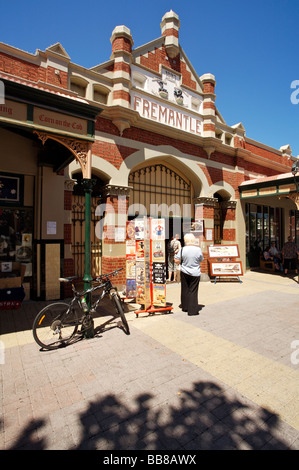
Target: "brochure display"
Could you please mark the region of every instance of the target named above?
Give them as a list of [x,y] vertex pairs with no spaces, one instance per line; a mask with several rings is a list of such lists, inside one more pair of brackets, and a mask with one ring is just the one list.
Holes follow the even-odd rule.
[[165,219],[144,218],[128,222],[127,232],[126,249],[126,272],[127,276],[126,295],[129,299],[135,297],[137,303],[139,303],[143,306],[142,310],[135,311],[137,318],[140,313],[146,313],[151,314],[162,311],[170,312],[173,308],[166,303],[166,268],[165,264],[166,260],[165,245]]
[[212,276],[215,276],[215,284],[218,276],[223,276],[227,277],[230,276],[237,277],[240,283],[242,283],[239,276],[243,275],[243,270],[241,261],[235,259],[239,256],[239,250],[238,245],[211,245],[208,247],[209,255],[209,261],[211,273]]

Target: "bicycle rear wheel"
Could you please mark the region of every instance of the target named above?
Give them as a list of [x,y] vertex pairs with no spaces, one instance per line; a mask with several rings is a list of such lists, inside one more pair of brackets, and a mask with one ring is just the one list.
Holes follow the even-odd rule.
[[117,294],[115,293],[112,297],[117,314],[120,316],[122,321],[125,333],[128,335],[130,334],[129,326],[128,325],[125,315],[121,302],[121,301]]
[[68,304],[60,302],[54,303],[47,306],[39,312],[34,321],[33,326],[33,335],[35,340],[42,348],[50,350],[59,348],[69,342],[77,331],[79,324],[77,312],[74,308],[70,308]]

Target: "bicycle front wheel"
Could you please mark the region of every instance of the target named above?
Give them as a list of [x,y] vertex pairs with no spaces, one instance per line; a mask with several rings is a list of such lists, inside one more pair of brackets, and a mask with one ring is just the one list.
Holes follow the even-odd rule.
[[76,332],[79,324],[77,312],[74,308],[70,308],[68,304],[60,302],[54,303],[47,306],[39,312],[34,321],[33,326],[33,335],[35,340],[42,348],[50,350],[59,348],[59,347],[68,343],[72,338]]
[[121,302],[121,301],[117,294],[115,293],[112,297],[117,314],[120,316],[122,321],[125,333],[128,335],[130,334],[129,326],[128,325],[125,315]]

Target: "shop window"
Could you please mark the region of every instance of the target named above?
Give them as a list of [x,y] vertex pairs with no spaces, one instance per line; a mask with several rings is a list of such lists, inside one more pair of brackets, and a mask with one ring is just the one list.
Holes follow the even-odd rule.
[[32,252],[33,230],[33,208],[12,208],[0,207],[0,262],[13,261],[24,264],[26,268],[25,276],[32,276]]
[[290,210],[289,213],[289,228],[288,233],[299,247],[299,211],[297,210]]
[[259,266],[259,259],[260,255],[271,242],[275,241],[277,248],[280,249],[282,242],[281,237],[282,209],[253,204],[246,204],[245,209],[246,235],[246,250],[249,267]]

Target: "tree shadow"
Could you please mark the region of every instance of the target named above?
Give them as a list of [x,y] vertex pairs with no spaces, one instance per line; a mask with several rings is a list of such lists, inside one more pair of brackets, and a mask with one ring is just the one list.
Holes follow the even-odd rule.
[[[243,449],[256,450],[283,450],[290,449],[290,444],[278,437],[278,428],[280,421],[277,415],[264,408],[259,407],[246,401],[241,401],[214,383],[209,381],[194,383],[191,389],[186,389],[176,392],[170,403],[166,397],[157,404],[157,396],[152,393],[142,393],[129,401],[113,394],[108,394],[96,401],[90,401],[85,411],[78,414],[79,430],[79,436],[76,443],[70,450],[204,450],[239,450]],[[47,438],[45,437],[38,441],[32,439],[33,432],[47,423],[42,420],[37,420],[28,425],[10,449],[47,449]]]

